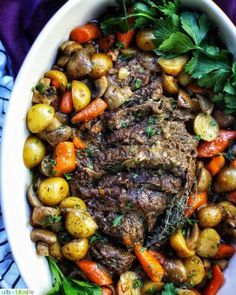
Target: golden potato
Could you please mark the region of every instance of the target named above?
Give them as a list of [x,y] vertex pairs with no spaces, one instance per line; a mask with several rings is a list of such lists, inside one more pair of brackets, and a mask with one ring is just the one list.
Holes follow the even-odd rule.
[[94,53],[91,58],[92,66],[92,70],[91,74],[92,78],[96,79],[100,78],[105,75],[106,75],[110,68],[112,68],[113,64],[111,59],[106,54],[102,53]]
[[85,202],[81,199],[77,197],[68,197],[64,199],[61,202],[59,207],[62,208],[71,208],[81,210],[86,210],[86,206]]
[[218,137],[219,133],[219,126],[216,120],[210,115],[204,114],[205,113],[200,113],[195,117],[194,122],[194,130],[196,135],[200,136],[200,138],[206,141],[212,141],[216,139]]
[[27,168],[31,169],[36,166],[42,161],[45,156],[46,152],[46,149],[42,141],[35,136],[29,136],[26,140],[24,144],[23,151],[23,159],[24,163]]
[[178,86],[177,81],[173,76],[167,75],[164,73],[162,74],[163,86],[163,87],[165,91],[171,94],[175,94],[178,93]]
[[183,69],[188,60],[188,57],[186,56],[179,56],[177,57],[168,59],[163,57],[160,57],[158,61],[163,71],[168,74],[175,76],[177,76]]
[[210,187],[212,182],[212,176],[210,172],[205,168],[204,167],[200,169],[197,180],[197,191],[199,192],[203,192],[207,191]]
[[142,295],[159,294],[158,292],[162,291],[163,287],[164,287],[164,283],[162,282],[158,282],[146,281],[143,285],[142,290],[141,288],[141,293]]
[[74,210],[76,211],[71,211],[67,214],[65,224],[65,226],[67,230],[73,237],[78,238],[88,238],[94,234],[98,227],[94,220],[92,219],[91,215],[83,210],[78,211]]
[[57,205],[68,195],[69,191],[69,186],[67,182],[64,178],[58,177],[52,177],[44,180],[40,183],[38,191],[39,198],[43,204],[50,206],[54,206]]
[[27,114],[27,126],[29,130],[33,133],[38,133],[44,130],[51,122],[53,118],[55,113],[55,109],[51,106],[44,104],[34,104],[29,110]]
[[224,211],[225,212],[226,212],[229,217],[236,217],[236,206],[235,206],[231,203],[227,201],[221,201],[223,202],[219,202],[217,205],[221,207]]
[[138,279],[138,277],[136,273],[131,271],[127,271],[121,275],[119,281],[117,285],[117,295],[141,295],[141,285],[140,287],[135,285],[135,281],[136,283]]
[[186,86],[192,82],[192,80],[191,76],[184,71],[181,71],[178,75],[177,79],[179,83],[183,86]]
[[79,81],[74,81],[76,80],[72,81],[72,98],[74,109],[77,111],[79,111],[86,107],[90,102],[91,100],[91,93],[87,85]]
[[64,92],[68,82],[66,75],[62,72],[58,70],[51,70],[47,72],[46,72],[44,76],[45,76],[45,77],[57,82],[58,83],[59,83],[61,91],[63,91]]
[[226,167],[222,169],[217,176],[215,184],[215,191],[218,193],[230,192],[231,191],[236,190],[236,167]]
[[197,215],[198,217],[199,225],[203,228],[209,228],[216,227],[222,220],[222,211],[220,207],[216,205],[207,205],[199,210]]
[[69,260],[74,261],[80,260],[86,256],[89,246],[89,244],[88,239],[75,239],[68,243],[63,246],[62,246],[61,250],[64,257]]
[[136,43],[138,48],[144,51],[151,51],[155,49],[155,45],[154,43],[155,37],[152,29],[146,29],[139,31],[136,35]]
[[220,239],[221,239],[219,235],[216,231],[216,230],[209,228],[205,229],[203,229],[199,237],[196,248],[196,252],[199,256],[207,258],[212,257],[216,254],[219,248],[220,244]]
[[178,230],[175,234],[170,237],[169,241],[172,248],[176,253],[179,257],[183,258],[190,257],[194,255],[195,255],[195,251],[188,248],[186,241],[181,230]]
[[200,283],[201,283],[205,276],[205,271],[203,263],[199,257],[195,255],[189,258],[184,259],[183,263],[187,272],[187,277],[188,277],[187,281],[192,285],[194,286]]

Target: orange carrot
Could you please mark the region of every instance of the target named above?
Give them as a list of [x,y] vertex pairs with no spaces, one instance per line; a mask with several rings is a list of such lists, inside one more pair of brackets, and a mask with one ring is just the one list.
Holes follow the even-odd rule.
[[56,80],[52,80],[51,83],[55,88],[60,88],[61,86],[60,82]]
[[236,159],[234,160],[230,163],[230,167],[236,167]]
[[223,244],[220,244],[218,251],[214,257],[212,258],[217,259],[222,259],[229,258],[234,255],[235,251],[235,250],[234,246],[232,246],[227,244],[221,243]]
[[100,30],[97,24],[93,23],[89,23],[75,28],[71,31],[70,36],[71,40],[75,41],[82,44],[93,40],[99,37],[100,33]]
[[63,174],[72,172],[75,168],[76,167],[75,152],[74,144],[71,142],[67,142],[60,142],[55,148],[54,152],[54,156],[56,161],[56,164],[53,168],[54,173],[55,171],[55,176],[62,176]]
[[71,91],[67,91],[63,94],[60,104],[60,111],[63,113],[68,114],[72,112],[73,110],[73,104],[72,95]]
[[83,141],[80,137],[76,136],[74,137],[73,138],[73,142],[76,148],[79,149],[85,149],[87,146],[86,142]]
[[185,209],[184,214],[185,217],[189,217],[192,216],[195,211],[199,208],[207,203],[207,192],[195,192],[197,193],[192,194],[188,197],[188,201],[187,204],[188,208]]
[[113,284],[112,283],[112,280],[108,273],[97,263],[89,260],[79,260],[81,261],[77,261],[76,263],[80,270],[83,272],[87,279],[88,279],[92,282],[100,286]]
[[100,38],[98,41],[99,46],[101,50],[106,52],[109,49],[115,44],[115,41],[116,39],[114,34],[110,34],[110,35]]
[[161,281],[163,277],[165,272],[164,269],[161,264],[154,255],[145,248],[143,248],[140,244],[136,244],[134,247],[134,252],[139,261],[147,275],[151,280],[155,282],[159,282]]
[[218,265],[214,265],[212,269],[212,278],[206,287],[203,291],[202,294],[205,295],[216,295],[219,289],[220,289],[224,282],[224,278],[223,274],[220,269]]
[[113,293],[111,289],[104,287],[102,287],[102,295],[113,295]]
[[236,139],[236,131],[228,130],[220,130],[219,136],[218,136],[216,140],[210,142],[206,142],[200,143],[200,145],[198,147],[198,157],[212,157],[222,152],[229,146],[232,141]]
[[236,190],[231,192],[230,192],[227,197],[227,200],[232,203],[236,205]]
[[107,108],[107,103],[103,100],[101,98],[97,98],[89,104],[86,108],[80,111],[73,117],[72,116],[71,122],[74,123],[83,122],[87,122],[93,119],[94,119],[103,113]]
[[206,167],[211,173],[213,176],[220,172],[220,170],[224,167],[225,163],[225,159],[223,155],[221,154],[214,156]]
[[166,259],[164,255],[159,251],[154,250],[151,249],[147,251],[156,258],[160,263],[162,265],[164,264]]
[[125,33],[118,33],[117,35],[117,39],[122,43],[124,48],[130,47],[129,46],[134,36],[135,32],[134,30],[130,30]]
[[212,94],[212,91],[208,89],[203,88],[199,86],[194,82],[193,82],[189,84],[188,83],[187,88],[193,92],[193,93],[202,95],[207,94]]

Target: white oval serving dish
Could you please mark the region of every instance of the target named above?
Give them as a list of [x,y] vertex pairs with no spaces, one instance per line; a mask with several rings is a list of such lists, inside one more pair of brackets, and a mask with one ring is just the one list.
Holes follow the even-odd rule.
[[[34,290],[34,295],[45,295],[51,286],[51,278],[46,259],[37,256],[35,250],[35,245],[30,241],[29,208],[26,199],[26,189],[30,183],[30,174],[23,164],[22,153],[23,145],[28,133],[26,128],[25,119],[26,114],[31,102],[32,93],[31,90],[32,86],[36,84],[40,76],[53,64],[56,54],[57,49],[62,42],[68,39],[69,33],[74,26],[82,24],[95,17],[103,10],[103,8],[115,1],[107,0],[70,0],[57,12],[44,28],[35,42],[25,60],[16,80],[6,118],[2,143],[1,157],[1,186],[2,208],[5,224],[13,254],[22,276],[29,289]],[[199,9],[206,12],[213,21],[217,24],[220,29],[220,36],[225,42],[229,50],[236,56],[236,30],[234,25],[220,9],[210,0],[182,0],[182,3],[186,6]],[[226,281],[219,294],[224,295],[231,295],[236,294],[236,257],[234,257],[225,273]]]

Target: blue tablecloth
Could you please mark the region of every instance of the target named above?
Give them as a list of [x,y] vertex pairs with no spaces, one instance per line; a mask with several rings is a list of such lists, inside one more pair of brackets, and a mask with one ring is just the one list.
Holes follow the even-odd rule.
[[[14,289],[22,288],[26,288],[23,280],[20,275],[12,256],[3,223],[1,210],[0,212],[0,288],[3,289],[11,288]],[[12,67],[11,66],[10,61],[1,42],[0,43],[0,139],[2,134],[2,127],[8,104],[8,103],[13,85],[14,80],[13,79]]]

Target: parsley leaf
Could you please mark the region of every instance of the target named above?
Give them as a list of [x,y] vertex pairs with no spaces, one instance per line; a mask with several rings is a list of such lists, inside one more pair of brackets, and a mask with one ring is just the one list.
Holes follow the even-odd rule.
[[123,215],[118,215],[113,221],[112,225],[114,226],[112,227],[115,227],[121,224],[121,221],[123,217]]
[[194,41],[196,45],[199,45],[206,36],[209,30],[210,25],[206,15],[204,14],[199,15],[198,13],[194,12],[185,11],[181,13],[181,21],[182,27]]
[[169,1],[167,2],[166,0],[162,0],[163,4],[162,6],[158,6],[158,8],[164,15],[169,16],[170,16],[177,13],[180,5],[180,1],[179,0]]
[[173,284],[174,283],[167,283],[166,285],[165,283],[164,289],[161,294],[162,295],[176,295],[178,294],[176,289]]
[[44,95],[46,90],[44,84],[40,82],[41,83],[38,83],[35,87],[35,89],[39,91],[40,93],[40,94]]
[[44,226],[50,226],[55,223],[57,223],[61,221],[62,217],[57,215],[49,215],[47,216],[43,219],[42,224]]
[[67,181],[71,180],[73,176],[73,173],[64,173],[64,176]]
[[191,50],[195,49],[195,46],[191,40],[188,36],[180,32],[176,32],[176,33],[171,34],[169,38],[162,43],[159,48],[159,50],[161,50],[165,52],[173,52],[178,54],[185,53]]
[[134,85],[134,86],[136,90],[140,88],[141,86],[141,80],[140,79],[136,79]]
[[142,280],[140,279],[135,279],[133,282],[133,288],[136,289],[141,287],[142,285]]

